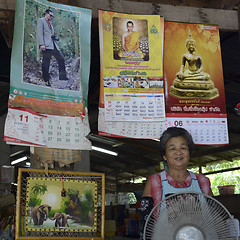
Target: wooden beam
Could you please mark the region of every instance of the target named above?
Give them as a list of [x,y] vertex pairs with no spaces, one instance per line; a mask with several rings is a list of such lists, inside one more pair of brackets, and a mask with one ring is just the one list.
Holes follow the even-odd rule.
[[238,5],[238,17],[239,31],[239,40],[240,38],[240,2]]
[[1,0],[0,3],[0,9],[11,10],[15,10],[16,2],[16,0]]
[[218,154],[222,152],[233,150],[238,148],[238,149],[240,148],[240,144],[238,142],[237,144],[227,145],[219,147],[214,148],[204,151],[196,152],[193,154],[192,154],[191,158],[198,157],[206,156],[207,155]]
[[0,28],[6,42],[9,48],[11,48],[12,44],[13,33],[14,23],[14,10],[10,9],[2,9],[0,5]]
[[[140,2],[121,0],[93,0],[89,1],[83,0],[51,0],[54,2],[67,4],[92,9],[93,13],[93,18],[98,18],[98,9],[110,11],[122,12],[132,14],[158,14],[164,17],[166,21],[173,21],[189,23],[198,23],[215,24],[219,26],[220,30],[231,31],[238,31],[239,27],[238,12],[234,10],[212,9],[208,8],[204,8],[181,6],[177,6],[166,4],[158,4],[150,2]],[[15,9],[15,0],[6,0],[0,2],[0,9]],[[231,0],[231,4],[227,5],[229,8],[237,4],[238,4],[238,0],[232,1]],[[227,4],[226,0],[224,3]]]
[[[221,158],[221,159],[219,158],[214,160],[210,160],[202,162],[201,165],[202,167],[206,167],[209,163],[211,165],[223,162],[223,161],[227,161],[232,162],[237,159],[233,159],[235,158],[239,158],[239,155],[237,155],[232,157],[226,158]],[[199,167],[199,163],[196,161],[192,161],[192,159],[190,159],[189,166],[187,167],[192,168]]]
[[197,7],[204,8],[213,8],[220,9],[231,10],[235,8],[239,2],[239,0],[129,0],[127,1],[138,2],[146,2],[156,4],[165,4],[181,6]]
[[235,8],[239,3],[240,1],[238,0],[211,0],[212,1],[208,1],[208,7],[213,8],[218,8],[227,10],[231,10]]
[[113,0],[109,1],[103,0],[97,0],[87,1],[83,0],[73,1],[69,0],[69,3],[74,3],[81,7],[89,8],[93,10],[93,18],[98,18],[98,9],[110,11],[122,12],[132,14],[158,14],[164,17],[166,21],[173,21],[189,23],[197,23],[214,24],[218,25],[221,30],[230,31],[238,31],[238,15],[237,11],[233,10],[212,9],[181,6],[176,6],[165,4],[157,4],[142,2],[135,2],[123,0]]
[[141,192],[144,188],[145,184],[141,183],[136,183],[138,184],[134,183],[130,183],[128,184],[119,184],[118,189],[119,187],[119,192],[129,192],[140,191],[141,189]]

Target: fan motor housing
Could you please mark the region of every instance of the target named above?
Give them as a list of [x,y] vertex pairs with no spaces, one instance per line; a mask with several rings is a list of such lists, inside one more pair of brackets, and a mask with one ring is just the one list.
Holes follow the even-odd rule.
[[198,226],[190,224],[185,224],[181,226],[175,231],[174,238],[174,240],[184,240],[182,239],[189,240],[205,240],[206,238],[205,234],[204,233]]

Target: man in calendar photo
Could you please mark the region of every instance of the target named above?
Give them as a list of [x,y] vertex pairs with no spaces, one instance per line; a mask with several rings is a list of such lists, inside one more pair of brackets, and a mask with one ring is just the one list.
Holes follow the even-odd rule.
[[44,17],[39,19],[37,23],[37,33],[39,48],[42,54],[42,74],[44,81],[45,82],[47,86],[51,86],[50,81],[49,82],[50,78],[49,70],[51,57],[54,56],[56,59],[58,63],[59,75],[59,80],[68,80],[67,73],[66,75],[65,61],[57,43],[59,40],[58,36],[55,35],[54,29],[51,23],[51,22],[54,17],[53,11],[49,9],[48,8],[45,12],[45,16]]
[[148,31],[148,21],[145,19],[129,19],[117,17],[113,17],[113,56],[115,60],[121,60],[126,61],[124,60],[135,61],[149,61],[149,54]]
[[[87,108],[85,99],[88,99],[88,92],[90,65],[90,41],[92,10],[78,7],[55,3],[50,1],[42,0],[21,0],[16,3],[15,16],[14,33],[11,60],[11,95],[9,99],[9,103],[12,107],[6,125],[5,137],[8,141],[28,144],[51,148],[55,144],[60,147],[72,149],[86,143],[85,137],[88,133],[89,124],[85,109]],[[69,141],[68,137],[65,142],[59,138],[54,138],[48,135],[52,142],[47,142],[48,136],[44,136],[40,129],[46,126],[50,126],[50,122],[52,116],[56,116],[57,120],[63,125],[70,116],[72,120],[77,119],[81,119],[81,123],[86,120],[86,124],[80,127],[82,135],[80,140]],[[46,122],[42,122],[42,117],[37,117],[36,113],[45,114],[50,120]],[[25,110],[14,111],[16,107],[23,107]],[[58,135],[56,131],[49,133]],[[19,128],[18,125],[25,126],[24,128]],[[70,128],[74,123],[70,122]],[[73,132],[76,131],[74,127]]]
[[134,30],[134,24],[132,21],[128,21],[126,24],[127,31],[125,31],[122,35],[122,45],[123,51],[120,51],[118,55],[119,55],[120,58],[144,58],[145,55],[140,48],[140,44],[139,42],[140,38],[139,36],[139,32],[135,31]]
[[86,27],[89,28],[89,25],[83,24],[80,12],[67,9],[63,7],[56,7],[51,5],[47,6],[38,0],[24,0],[25,1],[23,41],[23,50],[22,55],[23,59],[22,66],[23,73],[22,82],[24,85],[24,89],[28,88],[32,90],[36,87],[35,94],[39,95],[39,91],[45,94],[53,89],[76,91],[81,91],[82,83],[82,74],[85,75],[81,68],[84,61],[89,59],[82,59],[81,56],[82,52],[90,52],[87,47],[82,50],[81,39],[85,37],[85,35],[80,37],[80,31]]

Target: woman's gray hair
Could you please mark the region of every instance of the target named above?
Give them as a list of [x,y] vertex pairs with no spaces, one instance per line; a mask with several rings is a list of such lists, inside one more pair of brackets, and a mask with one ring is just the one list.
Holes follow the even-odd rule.
[[166,155],[166,145],[168,141],[169,140],[173,137],[178,137],[180,136],[185,138],[187,142],[189,150],[190,155],[192,154],[194,147],[194,143],[192,137],[186,129],[179,127],[169,127],[163,132],[160,138],[160,145],[159,147],[160,153],[162,157]]

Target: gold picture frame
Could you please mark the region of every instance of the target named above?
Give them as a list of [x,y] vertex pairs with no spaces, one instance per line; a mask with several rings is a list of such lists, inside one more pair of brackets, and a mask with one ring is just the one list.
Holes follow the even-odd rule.
[[24,169],[20,168],[18,174],[17,206],[16,209],[16,231],[15,235],[16,239],[50,239],[54,240],[65,239],[104,239],[104,226],[105,204],[105,175],[102,173],[86,173],[78,172],[56,171],[50,170],[47,176],[44,170],[32,169]]

